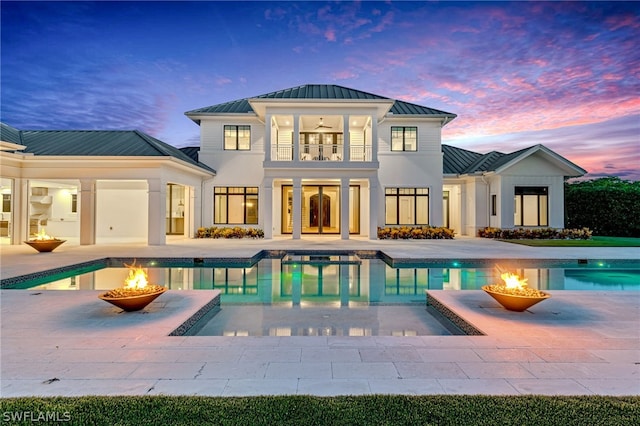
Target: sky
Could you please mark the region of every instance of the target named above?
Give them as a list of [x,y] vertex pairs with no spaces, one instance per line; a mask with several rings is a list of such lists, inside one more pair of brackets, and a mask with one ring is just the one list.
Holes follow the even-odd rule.
[[590,172],[587,177],[617,176],[628,181],[640,179],[640,2],[438,2],[390,1],[330,2],[312,1],[80,2],[1,1],[0,88],[0,120],[21,130],[112,129],[138,129],[177,147],[199,145],[199,127],[184,115],[186,111],[305,84],[335,84],[454,113],[459,117],[442,129],[443,143],[482,153],[494,150],[506,153],[541,143]]

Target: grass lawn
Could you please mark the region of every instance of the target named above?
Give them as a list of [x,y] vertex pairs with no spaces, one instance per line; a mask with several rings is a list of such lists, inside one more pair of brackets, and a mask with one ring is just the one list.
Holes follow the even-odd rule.
[[[18,424],[33,424],[33,418],[49,415],[49,419],[66,419],[60,424],[83,425],[238,425],[247,426],[270,425],[494,425],[607,425],[625,425],[640,424],[640,397],[568,396],[490,396],[456,395],[400,396],[370,395],[329,397],[290,396],[238,397],[239,398],[156,396],[18,398],[0,399],[3,423]],[[27,419],[17,420],[29,412]],[[40,420],[37,424],[54,424]]]
[[590,240],[551,240],[537,239],[509,240],[501,239],[498,241],[537,247],[640,247],[640,238],[622,237],[593,236]]

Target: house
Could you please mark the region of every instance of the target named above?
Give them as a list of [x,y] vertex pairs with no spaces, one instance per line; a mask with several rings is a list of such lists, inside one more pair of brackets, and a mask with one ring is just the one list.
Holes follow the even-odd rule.
[[258,96],[197,109],[185,114],[202,128],[199,160],[217,170],[217,177],[205,184],[203,201],[203,210],[214,214],[203,217],[203,225],[250,225],[262,227],[266,237],[289,236],[295,240],[307,234],[335,234],[346,240],[353,235],[376,239],[378,227],[408,225],[449,226],[462,235],[474,235],[482,227],[547,226],[562,228],[564,224],[564,178],[584,175],[586,171],[541,145],[508,154],[493,152],[485,155],[441,144],[441,129],[455,118],[455,114],[336,85],[304,85]]
[[376,238],[378,226],[448,226],[461,235],[474,235],[482,227],[564,226],[564,179],[583,175],[586,171],[541,144],[508,154],[496,152],[482,154],[442,144],[441,129],[457,116],[454,114],[337,85],[305,85],[188,111],[184,114],[200,126],[200,146],[178,149],[139,131],[25,131],[2,124],[0,142],[2,208],[0,224],[0,242],[17,244],[46,226],[47,232],[58,237],[77,238],[80,244],[145,240],[148,244],[165,244],[167,234],[192,237],[197,227],[222,226],[258,227],[264,230],[265,238],[281,237],[297,239],[312,235]]
[[44,231],[49,235],[76,241],[84,245],[113,242],[145,242],[149,244],[165,244],[166,236],[174,234],[191,237],[201,220],[199,206],[202,182],[215,177],[215,170],[196,161],[178,149],[139,131],[22,131],[2,123],[0,130],[0,152],[2,207],[0,222],[0,241],[4,244],[20,244],[33,234]]

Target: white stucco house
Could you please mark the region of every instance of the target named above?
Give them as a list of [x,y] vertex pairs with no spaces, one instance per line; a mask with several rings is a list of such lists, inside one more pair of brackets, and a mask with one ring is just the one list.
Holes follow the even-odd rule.
[[[18,244],[44,221],[52,234],[79,238],[81,245],[138,237],[152,244],[164,244],[169,233],[191,238],[198,227],[221,226],[257,227],[264,230],[265,238],[279,237],[297,239],[312,235],[334,235],[346,240],[354,236],[376,239],[378,226],[448,226],[459,235],[475,236],[478,229],[488,226],[507,228],[525,226],[562,228],[564,224],[564,180],[584,175],[586,171],[541,144],[511,153],[478,153],[442,144],[441,129],[455,118],[455,114],[336,85],[305,85],[188,111],[184,114],[200,126],[200,146],[179,150],[140,132],[60,132],[22,131],[2,125],[1,149],[3,209],[1,225],[8,243]],[[62,210],[57,209],[58,189],[73,196]],[[40,197],[52,205],[47,210]]]

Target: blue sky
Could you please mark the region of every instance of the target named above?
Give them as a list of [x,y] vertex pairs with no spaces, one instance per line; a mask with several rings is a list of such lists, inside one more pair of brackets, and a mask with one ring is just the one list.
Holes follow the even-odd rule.
[[139,129],[175,146],[198,145],[200,128],[183,115],[185,111],[304,84],[336,84],[455,113],[459,117],[443,129],[443,143],[481,152],[496,150],[508,153],[540,142],[588,170],[590,177],[616,175],[626,179],[640,180],[640,68],[640,2],[294,2],[210,2],[19,2],[1,1],[1,120],[19,129]]

